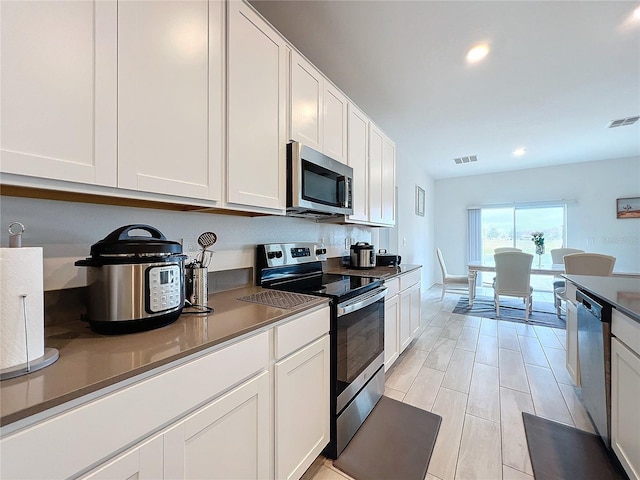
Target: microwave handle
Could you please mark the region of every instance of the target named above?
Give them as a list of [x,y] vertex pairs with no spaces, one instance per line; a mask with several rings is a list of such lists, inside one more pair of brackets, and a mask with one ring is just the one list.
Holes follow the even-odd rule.
[[344,208],[351,208],[351,198],[349,194],[351,190],[351,186],[352,178],[345,176],[341,176],[337,178],[339,182],[343,182],[345,185],[344,191],[343,189],[344,196],[341,200],[341,206]]

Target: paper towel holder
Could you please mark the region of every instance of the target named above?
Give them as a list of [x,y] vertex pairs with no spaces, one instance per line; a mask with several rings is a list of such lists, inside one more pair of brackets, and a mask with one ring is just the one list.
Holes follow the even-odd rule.
[[56,348],[44,347],[44,355],[33,360],[29,358],[28,350],[29,346],[28,342],[27,323],[26,294],[22,294],[21,296],[23,304],[23,316],[25,328],[25,342],[26,362],[21,364],[16,365],[0,370],[0,381],[13,378],[31,373],[47,367],[56,361],[59,357],[59,352]]

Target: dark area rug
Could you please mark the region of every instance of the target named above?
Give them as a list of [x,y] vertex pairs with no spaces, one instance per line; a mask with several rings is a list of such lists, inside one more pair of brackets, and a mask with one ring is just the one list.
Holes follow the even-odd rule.
[[617,461],[607,450],[599,436],[565,425],[545,419],[523,412],[523,419],[534,476],[536,480],[615,480],[628,478]]
[[475,296],[473,307],[469,307],[468,296],[462,296],[455,307],[452,313],[523,323],[528,323],[534,325],[539,325],[562,329],[566,328],[565,321],[556,315],[556,310],[553,304],[548,302],[533,302],[533,310],[529,316],[528,322],[525,322],[525,311],[524,304],[521,299],[513,297],[500,297],[500,317],[496,316],[493,298],[481,296]]
[[436,440],[442,418],[432,413],[383,396],[367,418],[354,437],[333,465],[347,474],[357,480],[424,480]]

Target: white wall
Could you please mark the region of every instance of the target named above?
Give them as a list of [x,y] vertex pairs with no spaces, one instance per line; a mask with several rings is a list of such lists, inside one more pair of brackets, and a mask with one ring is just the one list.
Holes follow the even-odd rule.
[[200,233],[213,230],[219,238],[213,249],[216,253],[209,269],[213,271],[255,266],[255,248],[257,244],[284,241],[323,241],[328,248],[330,257],[343,255],[346,236],[355,240],[371,242],[371,227],[351,226],[321,223],[311,220],[274,216],[246,217],[188,212],[171,212],[159,210],[31,199],[2,196],[0,200],[1,245],[8,246],[7,226],[12,221],[21,221],[27,229],[23,237],[23,246],[43,246],[45,291],[86,285],[85,269],[73,265],[76,260],[90,256],[90,246],[120,226],[138,223],[148,224],[157,228],[170,240],[179,242],[183,238],[197,238]]
[[[640,219],[616,219],[616,198],[640,196],[640,157],[629,158],[556,166],[487,175],[443,179],[435,181],[436,227],[435,239],[446,260],[448,270],[452,273],[466,273],[467,251],[467,207],[516,202],[547,201],[566,199],[576,200],[568,206],[567,246],[615,256],[617,260],[615,269],[640,273]],[[440,281],[441,276],[438,270],[435,278]]]
[[[437,220],[435,216],[437,201],[435,195],[434,180],[419,166],[422,160],[408,155],[398,148],[397,175],[398,194],[397,199],[398,203],[397,226],[392,230],[391,235],[397,235],[397,253],[401,254],[403,264],[418,264],[423,265],[422,278],[422,287],[423,291],[439,280],[439,276],[434,276],[435,258],[435,247],[434,234]],[[416,186],[419,186],[425,190],[425,216],[419,216],[415,214]]]

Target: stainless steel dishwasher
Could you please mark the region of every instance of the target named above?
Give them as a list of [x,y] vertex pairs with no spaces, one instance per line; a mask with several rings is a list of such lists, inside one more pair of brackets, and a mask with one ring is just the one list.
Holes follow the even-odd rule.
[[611,306],[606,303],[592,297],[579,289],[576,293],[578,326],[578,351],[580,367],[581,393],[583,403],[598,433],[607,447],[610,448],[611,403]]

